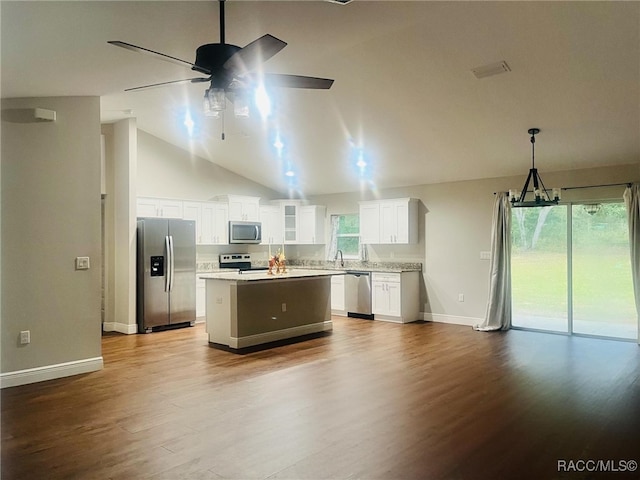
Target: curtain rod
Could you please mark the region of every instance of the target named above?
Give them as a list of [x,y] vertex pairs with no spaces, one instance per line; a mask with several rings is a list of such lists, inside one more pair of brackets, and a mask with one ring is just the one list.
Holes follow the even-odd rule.
[[[630,187],[634,184],[631,182],[625,182],[623,183],[614,183],[610,184],[592,185],[587,186],[565,187],[561,187],[561,190],[570,190],[576,189],[595,188],[601,187],[620,186],[625,186]],[[494,195],[498,193],[499,192],[494,192]]]
[[633,183],[627,182],[623,183],[613,183],[609,184],[593,185],[586,186],[566,187],[561,187],[561,190],[571,190],[575,189],[594,188],[602,187],[619,186],[626,186],[631,187]]

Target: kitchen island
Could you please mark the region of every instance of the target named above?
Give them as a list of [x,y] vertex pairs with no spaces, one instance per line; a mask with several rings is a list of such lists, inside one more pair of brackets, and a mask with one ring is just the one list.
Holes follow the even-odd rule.
[[240,349],[310,334],[332,330],[331,313],[331,284],[330,279],[332,275],[343,275],[344,271],[295,269],[286,273],[269,275],[266,271],[230,272],[217,272],[199,275],[206,281],[206,327],[210,343],[235,349]]

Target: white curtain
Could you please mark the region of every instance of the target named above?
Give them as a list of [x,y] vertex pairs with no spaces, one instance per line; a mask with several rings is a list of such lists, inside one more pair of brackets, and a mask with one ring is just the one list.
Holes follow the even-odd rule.
[[479,331],[508,330],[511,326],[511,271],[510,267],[511,251],[511,208],[508,193],[499,191],[496,195],[493,214],[491,245],[490,277],[489,282],[489,298],[484,321],[473,328]]
[[640,345],[640,184],[634,184],[626,188],[623,196],[627,210],[628,216],[631,264],[637,316],[638,316],[638,327],[639,331],[638,342]]
[[368,257],[368,252],[367,245],[362,243],[360,244],[359,253],[359,260],[363,262],[368,262],[369,258]]
[[336,257],[337,253],[337,244],[338,242],[337,237],[340,217],[337,215],[332,215],[330,218],[330,231],[329,244],[326,250],[326,261],[334,261]]

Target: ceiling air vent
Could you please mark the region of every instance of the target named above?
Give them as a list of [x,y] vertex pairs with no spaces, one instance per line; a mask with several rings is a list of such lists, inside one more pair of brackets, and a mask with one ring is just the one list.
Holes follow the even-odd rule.
[[479,79],[511,71],[511,70],[506,61],[499,62],[474,68],[472,69],[472,73]]

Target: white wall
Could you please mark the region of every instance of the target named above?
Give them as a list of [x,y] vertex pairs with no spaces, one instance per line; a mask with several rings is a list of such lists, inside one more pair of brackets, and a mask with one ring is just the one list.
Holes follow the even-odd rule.
[[[2,99],[2,265],[2,351],[1,356],[2,386],[9,386],[102,368],[100,295],[101,281],[100,127],[100,106],[98,97]],[[33,122],[32,111],[36,107],[57,111],[57,120],[53,122]],[[90,256],[91,266],[90,270],[75,270],[76,256]],[[31,331],[31,343],[26,346],[18,343],[21,330]]]

